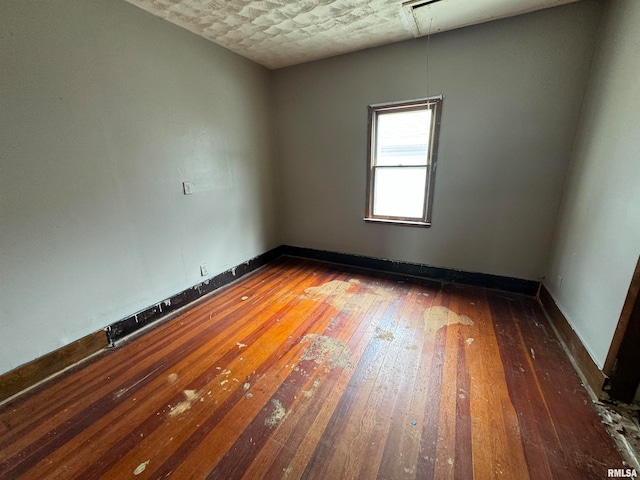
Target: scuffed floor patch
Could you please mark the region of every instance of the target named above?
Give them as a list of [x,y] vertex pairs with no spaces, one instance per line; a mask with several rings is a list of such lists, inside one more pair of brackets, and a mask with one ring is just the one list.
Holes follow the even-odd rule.
[[389,342],[393,341],[395,337],[391,331],[386,331],[377,327],[376,326],[375,334],[376,332],[375,338],[384,340]]
[[286,415],[286,411],[284,407],[280,401],[276,399],[271,399],[271,403],[273,404],[274,409],[270,416],[265,419],[264,424],[269,427],[274,427],[280,424],[284,419]]
[[640,470],[640,407],[635,405],[631,405],[608,403],[597,401],[594,406],[602,422],[626,461],[631,467]]
[[190,409],[193,404],[198,400],[199,396],[195,390],[184,390],[183,393],[186,399],[170,409],[169,416],[172,417],[183,413]]
[[322,284],[324,285],[313,287],[309,287],[305,289],[305,294],[312,296],[338,296],[347,293],[355,293],[355,289],[359,282],[355,280],[347,281],[333,280]]
[[315,391],[318,387],[320,385],[320,381],[319,380],[315,380],[313,383],[313,387],[308,390],[306,390],[302,392],[304,397],[307,398],[308,398],[312,397]]
[[282,478],[284,479],[288,478],[293,471],[293,467],[289,466],[283,469],[283,476]]
[[455,324],[471,326],[475,323],[468,316],[459,314],[443,306],[432,306],[434,307],[427,308],[424,313],[424,328],[426,333],[435,334],[441,327]]
[[[373,288],[369,287],[362,287],[359,280],[352,279],[348,281],[334,280],[327,282],[320,286],[305,288],[305,295],[315,300],[322,300],[326,299],[336,309],[356,312],[360,310],[371,301],[380,300],[390,301],[392,294],[384,289],[377,287]],[[349,302],[355,296],[359,297],[357,302]]]
[[302,356],[300,360],[311,360],[318,364],[327,364],[332,367],[346,368],[352,365],[350,358],[351,356],[351,351],[343,342],[337,339],[317,334],[308,334],[303,339],[303,341],[311,342],[309,346]]

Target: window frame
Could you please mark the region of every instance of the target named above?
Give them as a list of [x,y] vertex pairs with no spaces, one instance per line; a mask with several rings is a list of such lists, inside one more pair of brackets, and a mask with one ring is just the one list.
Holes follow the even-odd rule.
[[[368,106],[367,182],[365,221],[370,222],[396,224],[425,227],[430,227],[432,223],[432,209],[435,175],[437,163],[437,156],[443,96],[437,96],[406,101],[374,104]],[[432,109],[431,128],[427,150],[426,176],[423,212],[423,217],[409,217],[374,215],[373,211],[375,191],[375,177],[377,169],[390,167],[376,165],[376,141],[377,119],[380,114],[421,110]],[[416,168],[415,164],[405,166],[393,166],[393,168]]]

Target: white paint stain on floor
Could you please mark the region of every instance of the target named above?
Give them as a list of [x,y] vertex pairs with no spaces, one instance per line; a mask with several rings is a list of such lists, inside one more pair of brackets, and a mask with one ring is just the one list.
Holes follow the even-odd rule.
[[286,411],[284,407],[280,401],[276,399],[270,399],[274,409],[270,416],[265,419],[265,425],[269,427],[274,427],[280,424],[284,419],[286,415]]
[[312,360],[317,364],[328,364],[332,367],[346,368],[352,365],[350,358],[351,356],[351,351],[343,342],[337,339],[317,334],[308,334],[301,340],[310,342],[309,346],[302,356],[300,360]]
[[426,309],[424,313],[424,328],[426,333],[434,334],[442,327],[456,324],[470,326],[475,323],[468,316],[459,314],[443,306],[434,306]]
[[[326,300],[336,309],[356,312],[367,308],[372,301],[379,300],[390,301],[393,297],[391,293],[383,288],[377,287],[362,286],[360,281],[356,279],[351,279],[347,281],[335,280],[327,282],[322,285],[313,287],[309,287],[305,289],[305,295],[316,300]],[[357,297],[357,301],[349,302],[355,296]]]
[[375,332],[376,333],[375,338],[384,340],[389,342],[393,341],[395,337],[391,331],[387,331],[382,329],[378,327],[376,327]]
[[146,460],[148,461],[144,462],[137,466],[133,473],[137,476],[138,475],[142,473],[146,468],[146,467],[150,462],[150,460]]
[[183,393],[186,399],[170,409],[169,416],[172,417],[181,414],[189,410],[194,403],[198,400],[199,396],[195,390],[184,390]]

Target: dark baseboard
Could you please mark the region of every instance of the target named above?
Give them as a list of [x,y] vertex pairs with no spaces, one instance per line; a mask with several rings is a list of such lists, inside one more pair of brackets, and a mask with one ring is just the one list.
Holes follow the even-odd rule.
[[276,259],[282,255],[283,246],[275,248],[160,302],[135,314],[109,325],[104,329],[82,338],[21,366],[0,376],[0,402],[46,379],[72,365],[109,346],[113,346],[115,342],[148,325],[163,318],[167,318],[171,313],[195,301],[213,291],[230,283]]
[[190,288],[178,293],[139,312],[109,325],[105,329],[108,344],[112,346],[119,340],[144,327],[195,301],[219,288],[231,283],[274,260],[283,254],[283,247],[280,246],[255,257],[239,265]]
[[285,245],[281,245],[190,288],[178,293],[139,312],[113,323],[104,329],[74,342],[0,376],[0,402],[102,349],[159,320],[168,318],[171,314],[219,288],[229,284],[250,273],[283,255],[298,257],[329,262],[349,266],[370,269],[395,274],[501,290],[533,296],[538,292],[539,282],[479,273],[473,273],[413,263],[388,260],[357,255],[318,250]]
[[551,295],[544,285],[541,285],[539,296],[539,300],[542,306],[574,361],[576,367],[582,375],[590,388],[598,398],[603,398],[607,396],[603,390],[607,377],[598,367],[560,309]]
[[101,350],[107,347],[107,340],[103,331],[98,331],[69,344],[6,373],[0,375],[0,402],[26,389]]
[[421,264],[389,260],[358,255],[334,252],[284,245],[282,249],[282,254],[292,256],[318,260],[351,266],[376,270],[397,274],[461,284],[505,291],[532,296],[536,296],[539,286],[539,282],[495,275],[471,272],[435,267]]

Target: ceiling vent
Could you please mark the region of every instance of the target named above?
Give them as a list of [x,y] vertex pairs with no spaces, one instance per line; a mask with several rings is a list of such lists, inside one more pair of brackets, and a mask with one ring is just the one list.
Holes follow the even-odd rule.
[[517,15],[572,2],[577,0],[517,0],[517,7],[514,9],[514,0],[410,0],[402,3],[401,14],[406,28],[416,37],[423,36],[485,22]]
[[[430,29],[430,24],[432,24],[433,15],[432,5],[445,1],[443,0],[410,0],[402,3],[401,13],[406,27],[412,32],[414,37],[419,37],[432,33]],[[424,23],[426,19],[429,19],[428,23]]]

